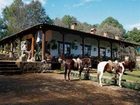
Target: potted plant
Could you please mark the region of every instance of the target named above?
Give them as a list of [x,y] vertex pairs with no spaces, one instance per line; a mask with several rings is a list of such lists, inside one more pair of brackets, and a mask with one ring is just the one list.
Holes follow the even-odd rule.
[[77,43],[75,39],[74,42],[71,43],[71,48],[75,50],[79,49],[78,48],[77,44],[75,43]]
[[51,40],[50,44],[51,42],[51,49],[53,50],[57,49],[57,45],[56,40],[52,39],[54,40]]

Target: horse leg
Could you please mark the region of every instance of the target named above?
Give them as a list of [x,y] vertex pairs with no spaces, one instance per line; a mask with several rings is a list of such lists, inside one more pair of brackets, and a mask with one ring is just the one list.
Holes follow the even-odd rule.
[[70,82],[70,77],[71,69],[69,69],[68,72],[68,79]]
[[85,80],[89,80],[89,68],[85,68],[84,71],[85,71],[84,74],[84,78]]
[[100,72],[98,74],[97,72],[98,82],[99,80],[99,84],[102,88],[102,78],[103,74],[104,73]]
[[114,83],[116,86],[117,82],[117,73],[115,73],[114,79]]
[[80,68],[79,71],[79,80],[81,80],[81,74],[83,70]]
[[89,79],[89,70],[91,69],[87,68],[86,74],[88,81]]
[[118,83],[119,87],[123,87],[121,86],[122,74],[117,74],[119,75],[119,79]]
[[64,78],[66,81],[67,71],[67,67],[65,66]]

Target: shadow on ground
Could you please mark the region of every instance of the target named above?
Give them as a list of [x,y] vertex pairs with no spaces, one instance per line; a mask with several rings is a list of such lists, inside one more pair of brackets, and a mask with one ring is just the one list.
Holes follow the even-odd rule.
[[136,91],[108,86],[102,87],[97,86],[97,84],[92,81],[87,81],[75,79],[69,82],[63,80],[63,75],[59,74],[51,73],[42,73],[38,74],[28,74],[18,75],[6,76],[0,75],[0,105],[116,105],[120,104],[123,105],[127,105],[132,104],[137,105],[137,103],[140,103],[140,92]]

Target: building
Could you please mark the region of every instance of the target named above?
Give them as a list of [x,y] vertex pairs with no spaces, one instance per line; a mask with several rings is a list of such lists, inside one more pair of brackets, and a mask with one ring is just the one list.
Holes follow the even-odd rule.
[[[114,38],[110,38],[105,34],[104,36],[96,35],[95,29],[92,29],[92,32],[90,33],[78,31],[73,28],[74,29],[70,29],[58,26],[46,24],[38,24],[38,25],[31,27],[13,35],[7,37],[1,40],[0,41],[0,47],[2,52],[7,49],[9,51],[7,52],[12,52],[12,54],[17,54],[18,57],[21,56],[21,52],[22,50],[21,46],[22,46],[24,42],[27,42],[27,50],[30,51],[31,51],[31,58],[35,57],[37,61],[38,60],[44,60],[46,52],[50,52],[52,56],[56,57],[56,58],[61,55],[70,56],[68,55],[75,56],[88,56],[99,59],[103,60],[112,59],[120,59],[121,55],[121,52],[118,52],[120,47],[122,47],[124,48],[129,46],[136,47],[140,45],[133,43],[121,40],[118,37]],[[6,48],[6,46],[8,46],[11,48]]]

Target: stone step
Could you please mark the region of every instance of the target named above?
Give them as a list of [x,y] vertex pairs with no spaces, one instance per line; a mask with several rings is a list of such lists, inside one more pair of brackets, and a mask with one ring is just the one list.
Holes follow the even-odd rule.
[[11,67],[7,66],[5,67],[0,67],[0,70],[20,70],[20,68],[16,67]]
[[7,64],[8,63],[2,64],[0,62],[0,67],[17,67],[17,65],[15,64],[9,64],[11,63]]
[[0,61],[0,71],[1,75],[3,73],[14,73],[21,72],[20,68],[17,67],[16,62],[12,61]]

